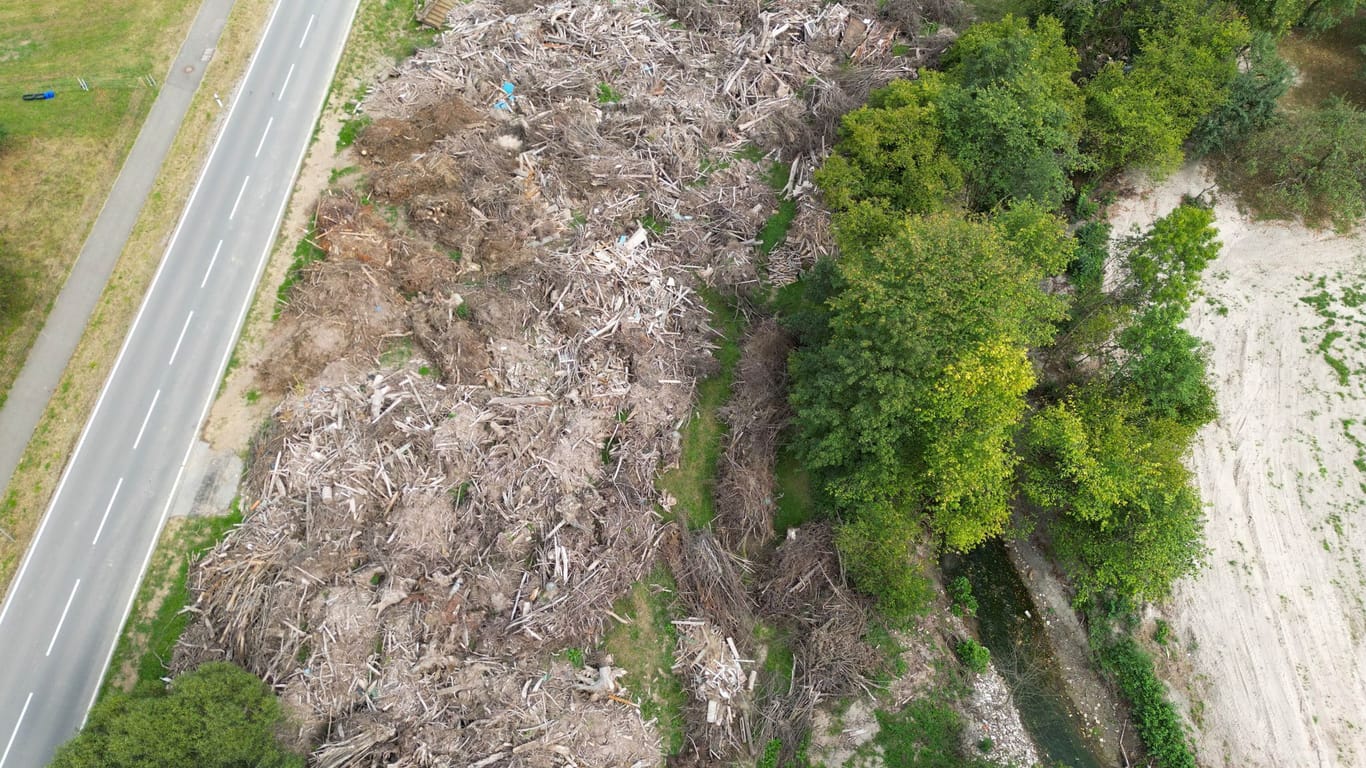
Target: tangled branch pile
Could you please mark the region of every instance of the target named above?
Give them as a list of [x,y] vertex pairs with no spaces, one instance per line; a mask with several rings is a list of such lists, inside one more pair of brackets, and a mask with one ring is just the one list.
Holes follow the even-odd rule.
[[[894,30],[837,6],[791,0],[759,13],[741,2],[707,4],[677,17],[696,26],[682,29],[648,3],[551,3],[527,10],[478,0],[455,10],[450,31],[379,87],[366,106],[377,118],[358,141],[370,195],[332,194],[318,205],[317,241],[328,257],[305,268],[272,339],[262,381],[285,398],[256,444],[243,494],[251,514],[193,573],[196,618],[178,650],[177,667],[229,657],[281,688],[321,766],[514,766],[655,764],[661,747],[655,730],[617,689],[617,669],[602,691],[577,679],[567,664],[545,661],[550,652],[596,641],[612,603],[654,563],[661,535],[655,474],[676,462],[696,378],[708,372],[710,330],[691,284],[738,286],[757,280],[755,236],[778,201],[758,162],[736,156],[747,146],[797,148],[785,193],[803,199],[795,238],[768,263],[774,277],[789,279],[830,245],[821,209],[804,194],[839,114],[881,82],[911,72],[909,58],[892,56]],[[699,605],[723,614],[750,610],[729,555],[706,536],[683,539],[682,559],[700,576],[720,572],[726,579],[690,581]],[[713,626],[746,626],[736,616],[697,614]]]

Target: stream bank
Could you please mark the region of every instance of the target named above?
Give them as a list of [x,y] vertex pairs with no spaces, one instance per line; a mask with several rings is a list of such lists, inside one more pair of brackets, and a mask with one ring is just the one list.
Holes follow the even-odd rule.
[[1062,585],[1040,553],[1028,541],[1008,544],[993,542],[963,556],[946,556],[942,564],[946,579],[966,575],[978,602],[977,620],[980,639],[991,651],[993,664],[1007,683],[1025,728],[1037,745],[1045,765],[1073,768],[1099,768],[1120,764],[1118,708],[1110,692],[1090,665],[1085,633],[1068,604]]

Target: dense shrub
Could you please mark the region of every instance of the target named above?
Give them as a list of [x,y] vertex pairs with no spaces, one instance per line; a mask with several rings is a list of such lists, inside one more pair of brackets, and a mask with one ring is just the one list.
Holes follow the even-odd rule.
[[1338,97],[1317,108],[1297,111],[1282,116],[1248,139],[1241,167],[1234,167],[1231,172],[1242,179],[1236,184],[1243,192],[1244,199],[1260,215],[1274,217],[1301,217],[1311,225],[1330,224],[1340,229],[1350,229],[1366,215],[1366,114]]
[[1150,755],[1156,758],[1161,768],[1195,768],[1196,763],[1183,726],[1174,706],[1168,699],[1163,683],[1155,676],[1151,659],[1131,638],[1124,638],[1104,649],[1102,656],[1102,664],[1114,674],[1125,697],[1129,700],[1140,737]]
[[1248,67],[1236,75],[1230,84],[1226,100],[1198,122],[1190,137],[1190,151],[1193,156],[1202,157],[1218,151],[1230,151],[1237,147],[1255,131],[1267,126],[1275,116],[1277,104],[1289,87],[1293,78],[1293,69],[1276,52],[1276,39],[1267,32],[1255,35],[1247,56]]
[[972,592],[972,586],[968,579],[962,575],[952,580],[948,585],[948,592],[951,600],[953,612],[960,616],[975,616],[979,606],[978,602]]
[[955,648],[956,655],[963,664],[974,672],[980,674],[986,672],[990,664],[990,650],[973,639],[969,638],[959,642]]
[[53,768],[166,768],[170,766],[194,766],[198,768],[303,768],[304,759],[283,749],[274,736],[282,721],[282,709],[269,687],[254,675],[228,663],[211,663],[176,678],[165,692],[153,695],[113,693],[94,707],[82,732],[59,750],[52,764]]

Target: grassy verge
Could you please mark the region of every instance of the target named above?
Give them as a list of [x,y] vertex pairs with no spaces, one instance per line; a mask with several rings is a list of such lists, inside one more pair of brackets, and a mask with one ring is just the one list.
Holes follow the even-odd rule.
[[797,527],[813,518],[815,510],[812,483],[808,472],[790,448],[785,447],[780,450],[775,463],[775,477],[778,494],[777,510],[774,522],[775,533],[781,538],[789,528]]
[[121,635],[100,692],[101,699],[114,690],[131,691],[146,685],[161,691],[174,646],[188,624],[189,616],[181,611],[189,603],[188,575],[190,565],[216,544],[230,529],[242,520],[235,500],[227,516],[214,517],[172,518],[164,530]]
[[325,257],[326,253],[316,242],[316,217],[308,231],[300,238],[293,251],[293,260],[290,265],[283,280],[276,291],[276,303],[271,319],[278,319],[280,311],[287,302],[290,293],[300,277],[306,266]]
[[[164,77],[199,5],[192,0],[155,0],[94,6],[83,0],[51,0],[41,3],[0,3],[0,127],[6,134],[0,157],[0,264],[6,284],[0,304],[0,403],[8,392],[94,222],[157,94],[144,77]],[[50,89],[58,95],[50,101],[27,102],[20,98],[23,93]],[[81,90],[76,77],[84,77],[92,90]]]
[[720,366],[719,372],[697,384],[697,405],[693,416],[684,427],[679,465],[660,476],[659,485],[678,500],[674,510],[675,518],[695,529],[707,525],[714,517],[714,493],[717,464],[726,427],[717,414],[718,409],[729,399],[736,365],[740,357],[739,340],[743,327],[743,320],[737,309],[715,291],[703,287],[700,293],[713,315],[713,323],[720,336],[715,354]]
[[6,589],[54,489],[71,450],[105,380],[155,270],[214,136],[214,129],[222,113],[212,99],[213,92],[226,93],[238,82],[256,45],[270,7],[270,0],[238,0],[231,12],[214,57],[193,100],[145,206],[58,387],[47,405],[0,504],[0,526],[14,538],[0,538],[0,594]]
[[675,614],[673,577],[660,566],[647,578],[634,585],[631,591],[616,604],[614,612],[628,620],[629,624],[615,624],[604,636],[603,650],[612,656],[615,664],[628,672],[623,682],[638,703],[644,720],[656,719],[666,755],[677,755],[683,747],[683,707],[686,701],[686,695],[679,680],[672,671],[678,632],[671,622]]

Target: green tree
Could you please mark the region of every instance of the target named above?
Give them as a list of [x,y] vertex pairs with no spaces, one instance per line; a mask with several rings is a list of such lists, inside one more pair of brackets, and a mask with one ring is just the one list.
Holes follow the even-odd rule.
[[1147,415],[1181,425],[1193,432],[1216,417],[1214,394],[1207,377],[1207,360],[1202,342],[1179,325],[1179,319],[1160,311],[1150,311],[1143,314],[1119,335],[1119,345],[1122,351],[1111,375],[1114,383],[1140,401]]
[[[1009,483],[1015,466],[1010,441],[1034,375],[1023,350],[1048,339],[1063,306],[1040,288],[1044,274],[1061,270],[1072,254],[1061,221],[1032,206],[998,222],[942,214],[904,219],[890,238],[874,247],[849,250],[823,277],[825,296],[822,309],[807,315],[806,339],[816,342],[793,353],[791,399],[796,411],[797,449],[846,522],[846,559],[857,583],[878,595],[886,586],[873,583],[884,564],[905,556],[912,541],[885,542],[889,531],[909,532],[922,517],[950,549],[968,549],[1002,529],[1008,518]],[[880,565],[865,567],[859,563],[876,546]],[[1056,243],[1062,252],[1045,255],[1047,243]],[[811,329],[811,317],[824,327]]]
[[1043,408],[1032,417],[1022,435],[1021,491],[1032,504],[1052,515],[1048,526],[1058,553],[1084,600],[1110,589],[1126,597],[1155,600],[1167,594],[1173,581],[1194,572],[1204,559],[1201,506],[1182,458],[1189,430],[1165,420],[1150,418],[1139,404],[1093,383],[1065,400]]
[[1081,165],[1079,147],[1083,114],[1081,93],[1071,78],[1077,67],[1077,54],[1064,42],[1061,24],[1049,17],[1041,17],[1032,28],[1025,19],[1008,16],[999,22],[977,24],[969,28],[944,55],[948,86],[941,91],[945,143],[965,174],[972,202],[980,210],[989,210],[1006,201],[1032,199],[1050,209],[1057,209],[1070,194],[1069,174]]
[[1248,140],[1241,167],[1230,168],[1230,173],[1241,177],[1239,187],[1244,190],[1244,199],[1260,215],[1276,217],[1301,217],[1310,225],[1330,224],[1342,230],[1351,229],[1366,213],[1366,113],[1335,96],[1319,108],[1297,111],[1284,115]]
[[112,694],[94,707],[85,726],[76,737],[61,748],[51,764],[55,768],[303,768],[304,759],[282,748],[274,736],[283,719],[280,707],[269,687],[256,677],[229,663],[211,663],[176,678],[165,693],[150,695]]
[[1268,125],[1276,114],[1277,103],[1287,90],[1293,78],[1293,71],[1289,64],[1276,53],[1276,37],[1266,32],[1260,32],[1254,35],[1252,44],[1246,56],[1247,68],[1239,71],[1231,82],[1225,102],[1202,118],[1193,131],[1190,138],[1191,152],[1198,157],[1237,146],[1255,131]]
[[1193,6],[1173,6],[1168,13],[1171,18],[1166,26],[1138,31],[1137,51],[1127,65],[1115,60],[1106,63],[1087,83],[1084,89],[1087,101],[1087,129],[1086,146],[1102,170],[1109,171],[1133,166],[1159,173],[1170,171],[1182,161],[1181,145],[1204,116],[1226,101],[1229,87],[1237,73],[1237,54],[1250,42],[1250,33],[1243,18],[1215,11],[1204,12]]
[[1201,274],[1208,263],[1217,257],[1220,249],[1212,209],[1187,201],[1159,220],[1142,236],[1129,242],[1123,259],[1125,270],[1124,285],[1119,289],[1121,300],[1142,311],[1153,309],[1174,313],[1179,319],[1184,318]]
[[925,72],[918,81],[897,80],[871,94],[868,104],[843,116],[839,141],[834,151],[814,176],[831,210],[844,213],[862,202],[886,213],[927,213],[939,210],[961,197],[963,181],[959,171],[942,146],[937,105],[942,88],[938,73]]

